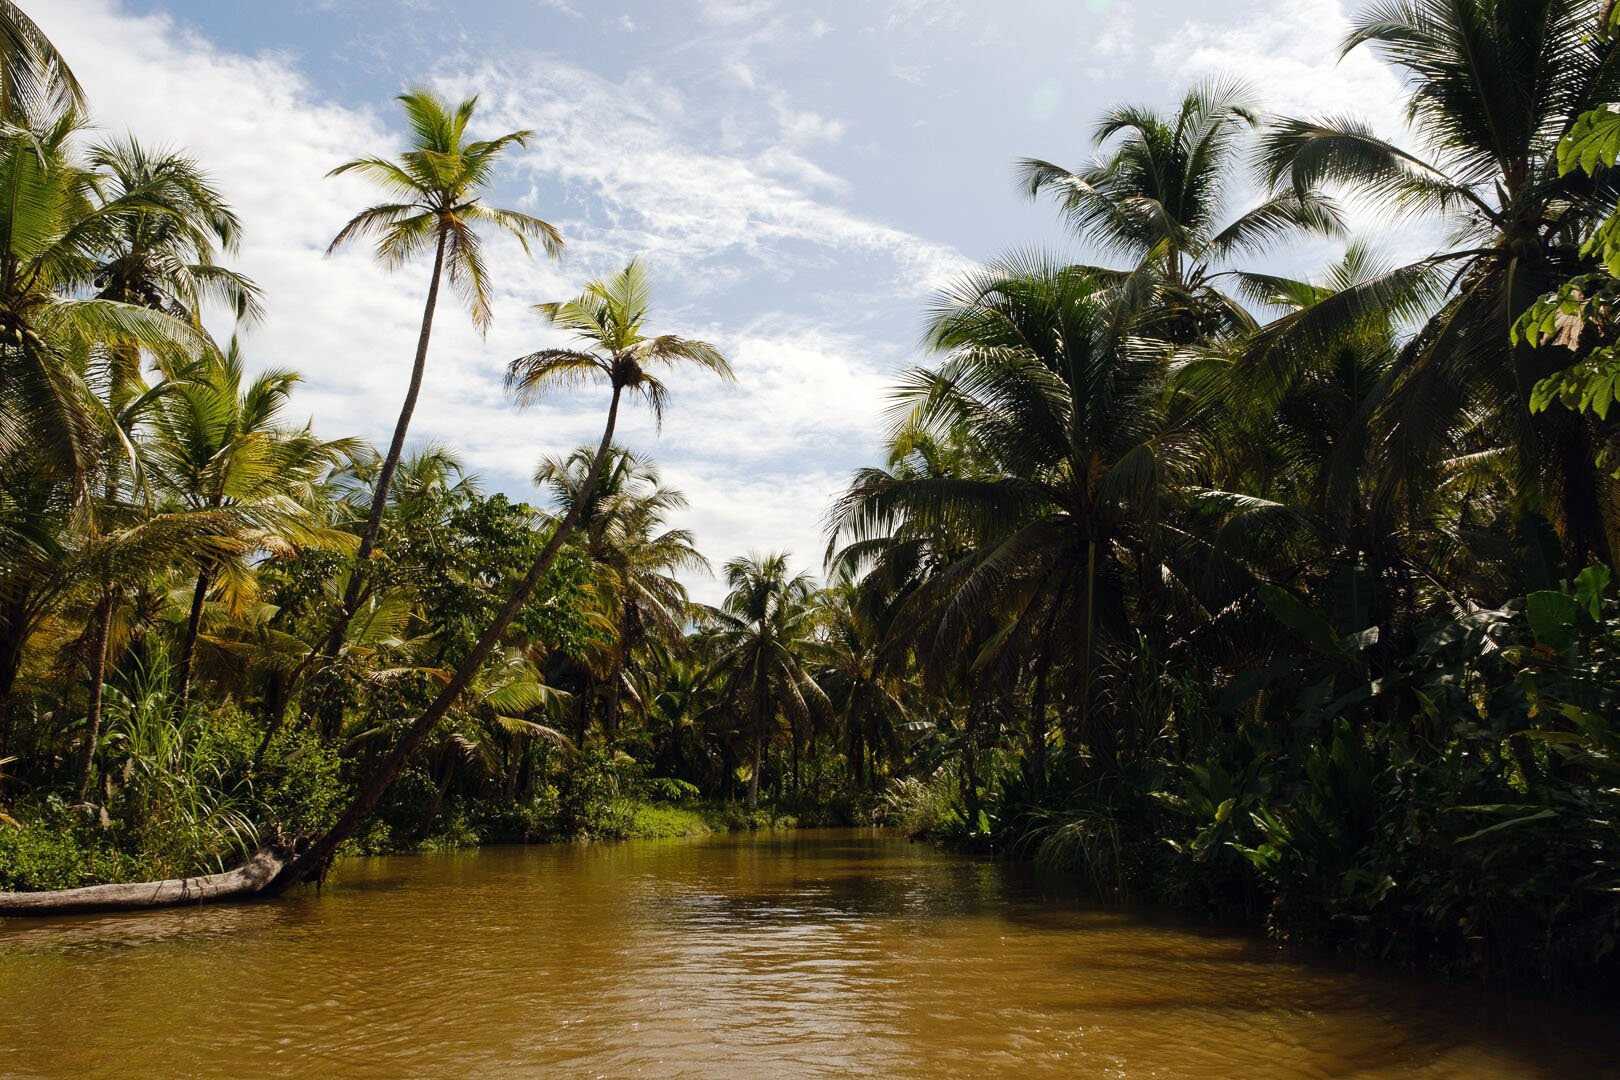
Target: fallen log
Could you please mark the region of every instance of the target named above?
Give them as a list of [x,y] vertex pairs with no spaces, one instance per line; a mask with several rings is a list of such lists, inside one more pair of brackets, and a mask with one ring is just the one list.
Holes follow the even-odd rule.
[[259,849],[239,867],[220,874],[134,883],[96,885],[57,891],[0,893],[0,916],[46,916],[63,914],[130,911],[248,898],[266,892],[284,870],[292,854],[284,845],[272,845]]

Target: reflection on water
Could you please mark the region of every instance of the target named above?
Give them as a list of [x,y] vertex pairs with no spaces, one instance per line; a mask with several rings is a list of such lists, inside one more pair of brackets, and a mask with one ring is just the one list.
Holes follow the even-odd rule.
[[1354,1077],[1471,1078],[1616,1076],[1612,1019],[1282,961],[1264,942],[1191,930],[1045,897],[1023,874],[988,862],[955,858],[876,833],[834,831],[615,846],[492,849],[470,854],[352,861],[324,892],[261,905],[0,924],[0,1077],[139,1076],[685,1076]]

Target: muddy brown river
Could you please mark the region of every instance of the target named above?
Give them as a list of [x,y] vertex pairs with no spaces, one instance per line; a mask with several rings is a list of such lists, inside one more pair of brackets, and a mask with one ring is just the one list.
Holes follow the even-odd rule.
[[1051,895],[1019,869],[948,855],[877,832],[807,832],[591,847],[494,848],[470,853],[349,861],[324,891],[269,904],[32,922],[0,920],[0,1077],[764,1077],[1389,1078],[1569,1078],[1620,1075],[1616,1017],[1286,959],[1266,942],[1093,907]]

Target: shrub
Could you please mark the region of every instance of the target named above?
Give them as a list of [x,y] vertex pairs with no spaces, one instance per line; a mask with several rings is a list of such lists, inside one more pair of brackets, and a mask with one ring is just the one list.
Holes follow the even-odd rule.
[[60,799],[53,797],[43,803],[15,810],[12,814],[13,825],[0,822],[0,891],[45,891],[136,879],[136,862],[112,847],[100,829],[66,807]]

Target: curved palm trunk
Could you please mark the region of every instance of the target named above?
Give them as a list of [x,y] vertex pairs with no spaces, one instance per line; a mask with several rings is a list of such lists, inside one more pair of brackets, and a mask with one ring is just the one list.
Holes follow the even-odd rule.
[[112,590],[105,590],[95,610],[89,682],[90,699],[78,771],[78,798],[82,801],[87,798],[93,778],[95,751],[98,744],[102,724],[103,690],[106,673],[109,639],[114,599]]
[[207,593],[210,583],[210,573],[205,569],[199,572],[195,587],[178,665],[178,680],[176,692],[177,712],[183,712],[188,703],[194,655]]
[[403,448],[418,400],[423,380],[442,275],[447,238],[447,231],[441,226],[438,235],[435,257],[421,323],[411,376],[387,453],[378,475],[367,520],[355,556],[355,566],[347,584],[336,623],[325,640],[291,676],[295,679],[303,674],[316,655],[332,658],[340,647],[348,625],[357,610],[365,581],[365,567],[374,549],[387,503],[392,480],[403,455]]
[[0,892],[0,916],[55,916],[65,914],[142,910],[250,898],[263,892],[274,882],[285,866],[284,853],[280,848],[272,846],[258,850],[238,868],[220,874],[135,883],[97,885],[51,892]]
[[365,822],[407,761],[440,720],[458,700],[554,562],[578,522],[581,510],[593,493],[608,456],[617,419],[623,387],[615,386],[602,438],[584,487],[584,494],[565,515],[519,585],[511,593],[498,614],[458,666],[447,685],[395,745],[331,829],[297,856],[275,882],[275,892],[323,873],[339,846]]

